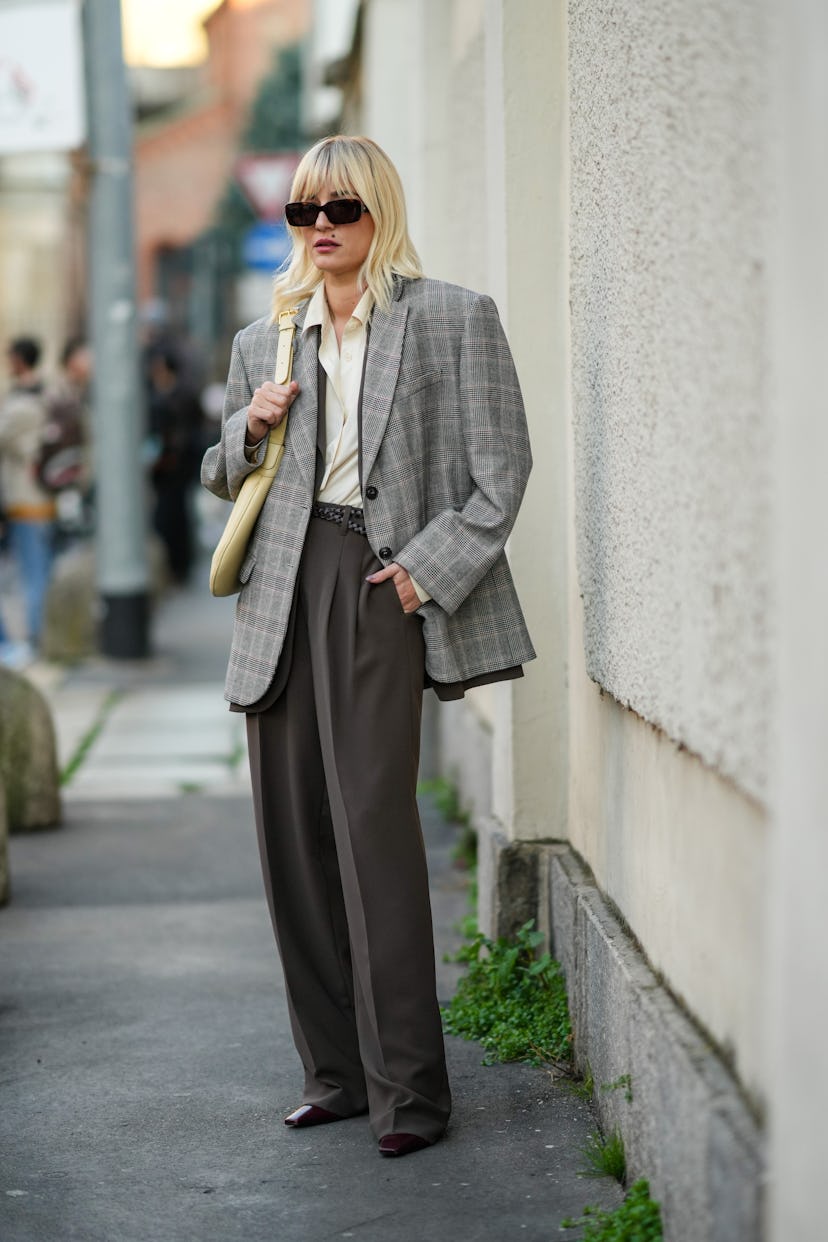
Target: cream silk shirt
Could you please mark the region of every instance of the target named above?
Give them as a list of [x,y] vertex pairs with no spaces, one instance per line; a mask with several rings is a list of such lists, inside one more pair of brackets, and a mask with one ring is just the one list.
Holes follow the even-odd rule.
[[312,296],[303,326],[304,333],[321,326],[319,358],[327,377],[326,400],[326,450],[324,471],[317,499],[324,502],[361,507],[362,499],[359,480],[357,411],[367,336],[367,326],[374,300],[369,289],[363,294],[344,329],[340,349],[324,292],[324,286],[320,284]]
[[[359,456],[357,412],[367,337],[367,326],[374,303],[373,295],[368,289],[360,299],[343,331],[341,347],[339,347],[324,291],[324,285],[320,284],[311,297],[302,332],[321,327],[319,358],[327,377],[326,398],[326,448],[324,472],[317,496],[318,501],[361,508],[362,504],[359,476]],[[432,597],[412,578],[412,584],[421,604]]]

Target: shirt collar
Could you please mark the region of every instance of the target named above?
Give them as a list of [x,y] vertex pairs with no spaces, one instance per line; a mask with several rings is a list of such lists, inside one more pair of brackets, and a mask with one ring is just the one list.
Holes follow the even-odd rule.
[[[330,314],[324,291],[324,283],[320,283],[312,294],[305,317],[302,329],[303,333],[314,327],[323,326],[330,323]],[[367,323],[374,305],[374,297],[370,289],[366,289],[352,313],[351,318],[358,320],[363,326]]]

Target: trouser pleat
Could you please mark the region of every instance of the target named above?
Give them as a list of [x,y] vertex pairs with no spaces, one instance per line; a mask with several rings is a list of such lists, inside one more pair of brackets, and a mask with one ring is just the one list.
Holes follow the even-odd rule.
[[436,1139],[446,1126],[450,1104],[436,991],[433,941],[426,862],[416,803],[416,787],[424,654],[420,618],[404,614],[391,581],[372,588],[364,579],[379,566],[364,538],[318,520],[310,523],[296,595],[290,672],[283,692],[267,710],[248,717],[254,798],[265,882],[284,969],[294,1036],[307,1073],[305,1101],[351,1113],[368,1106],[376,1134],[406,1131]]

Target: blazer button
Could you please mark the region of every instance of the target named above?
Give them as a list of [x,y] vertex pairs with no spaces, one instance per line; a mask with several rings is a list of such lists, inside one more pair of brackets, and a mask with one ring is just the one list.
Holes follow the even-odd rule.
[[385,546],[380,548],[378,554],[380,558],[384,560],[388,560],[392,559],[393,555],[391,548]]
[[376,499],[378,495],[378,489],[373,485],[369,485],[366,489],[366,495],[367,499],[372,500]]

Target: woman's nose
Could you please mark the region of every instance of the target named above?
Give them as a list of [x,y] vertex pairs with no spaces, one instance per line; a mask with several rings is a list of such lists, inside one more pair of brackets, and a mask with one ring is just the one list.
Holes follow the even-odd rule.
[[315,225],[316,230],[328,229],[333,227],[324,211],[320,208]]

